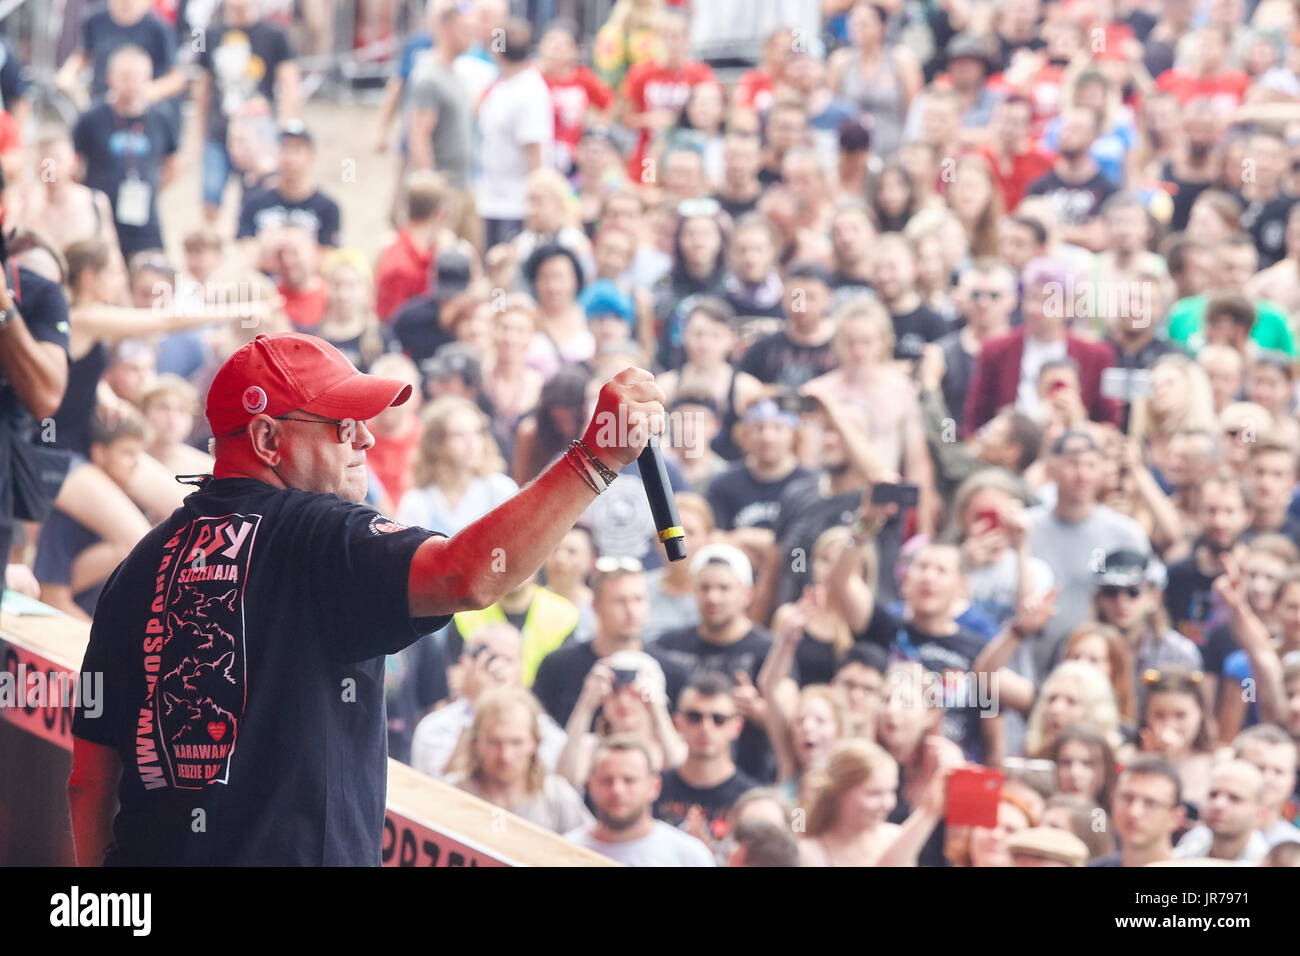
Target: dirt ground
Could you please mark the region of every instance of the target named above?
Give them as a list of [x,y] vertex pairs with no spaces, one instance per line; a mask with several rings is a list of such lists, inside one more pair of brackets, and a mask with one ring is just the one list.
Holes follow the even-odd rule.
[[[392,234],[389,216],[393,193],[399,178],[395,127],[389,151],[378,155],[371,148],[378,106],[359,99],[347,104],[318,99],[305,104],[301,114],[315,138],[318,156],[316,170],[320,190],[340,205],[343,245],[361,249],[373,262]],[[167,248],[176,262],[181,262],[181,242],[186,233],[203,222],[200,186],[202,139],[192,110],[186,116],[176,181],[160,196],[163,233]],[[220,227],[227,236],[235,235],[238,189],[233,182],[227,189]]]

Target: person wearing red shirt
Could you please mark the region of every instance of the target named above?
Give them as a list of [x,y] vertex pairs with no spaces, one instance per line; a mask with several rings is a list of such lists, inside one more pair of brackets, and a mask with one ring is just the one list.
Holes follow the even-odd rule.
[[589,113],[593,110],[600,114],[600,126],[607,123],[606,115],[615,102],[615,92],[597,77],[591,69],[578,63],[578,47],[570,27],[553,24],[542,37],[538,49],[538,65],[550,91],[555,111],[555,166],[567,174],[572,168],[577,147],[588,124]]
[[1199,30],[1195,67],[1190,70],[1170,69],[1161,74],[1157,81],[1157,89],[1173,94],[1183,106],[1195,99],[1210,99],[1216,108],[1216,112],[1223,112],[1239,106],[1250,83],[1250,77],[1242,71],[1225,68],[1231,41],[1229,31],[1220,25],[1208,24]]
[[[391,504],[386,513],[393,514],[410,484],[411,464],[422,433],[422,425],[418,414],[419,402],[412,402],[386,409],[366,424],[374,437],[374,443],[367,453],[367,463],[382,487],[384,494]],[[371,373],[386,378],[406,382],[418,393],[420,386],[420,375],[415,365],[407,356],[397,353],[389,353],[381,356],[372,363]]]
[[315,232],[296,226],[286,226],[275,231],[263,244],[267,248],[285,313],[297,331],[306,332],[318,326],[324,316],[328,298],[327,285],[320,274],[320,254]]
[[759,66],[744,73],[740,78],[735,88],[733,103],[735,107],[760,114],[764,114],[773,103],[775,86],[784,84],[787,64],[793,50],[795,39],[794,31],[788,28],[778,28],[769,35],[763,47],[762,60]]
[[429,171],[416,171],[408,178],[407,221],[393,241],[380,255],[376,269],[376,314],[382,322],[388,322],[399,307],[411,298],[429,292],[433,265],[437,252],[436,238],[445,218],[444,208],[447,191],[446,182],[439,174]]
[[661,58],[638,64],[628,71],[622,90],[625,114],[623,118],[624,125],[640,130],[637,146],[628,164],[629,177],[636,183],[643,183],[644,162],[653,137],[665,131],[675,123],[694,86],[716,80],[709,65],[687,59],[689,36],[687,18],[677,11],[665,10],[661,15],[660,26]]
[[1024,197],[1030,184],[1050,171],[1055,160],[1054,154],[1032,141],[1029,136],[1033,117],[1033,106],[1025,96],[1015,94],[1000,102],[993,113],[993,140],[978,147],[977,151],[987,162],[1002,197],[1004,210],[1014,210]]

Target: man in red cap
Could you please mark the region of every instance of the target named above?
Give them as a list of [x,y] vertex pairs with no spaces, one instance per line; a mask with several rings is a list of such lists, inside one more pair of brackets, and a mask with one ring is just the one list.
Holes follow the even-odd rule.
[[332,346],[310,335],[257,336],[225,362],[212,383],[207,406],[217,464],[174,514],[145,537],[109,579],[99,600],[83,669],[104,675],[101,699],[76,709],[69,797],[79,864],[375,865],[380,859],[386,784],[384,658],[443,625],[451,613],[488,606],[531,576],[615,473],[637,458],[651,430],[662,430],[664,394],[648,372],[630,367],[603,386],[587,435],[515,497],[450,539],[398,524],[364,505],[366,451],[374,442],[366,421],[411,397],[410,384],[361,374]]

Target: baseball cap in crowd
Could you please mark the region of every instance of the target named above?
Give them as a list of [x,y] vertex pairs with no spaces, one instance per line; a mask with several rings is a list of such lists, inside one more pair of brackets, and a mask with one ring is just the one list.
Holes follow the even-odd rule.
[[1092,436],[1087,431],[1073,429],[1065,432],[1052,444],[1052,455],[1071,455],[1089,451],[1096,452],[1100,450]]
[[971,33],[959,33],[950,40],[945,49],[947,62],[951,64],[954,60],[966,58],[978,60],[985,66],[986,70],[990,68],[993,62],[992,52],[988,44],[981,37]]
[[787,285],[798,279],[814,279],[821,282],[829,288],[833,285],[833,278],[828,270],[815,262],[807,261],[796,261],[787,268],[785,274]]
[[463,343],[455,342],[443,346],[430,358],[421,363],[421,369],[428,381],[441,382],[456,378],[461,380],[468,387],[475,388],[482,382],[481,365],[478,355],[472,347]]
[[801,423],[798,415],[791,412],[782,411],[778,403],[772,399],[761,399],[752,403],[746,410],[741,420],[745,425],[766,421],[777,421],[794,429],[798,429]]
[[1053,286],[1065,288],[1072,278],[1071,270],[1064,264],[1057,260],[1046,257],[1036,257],[1027,263],[1022,272],[1022,284],[1025,289]]
[[296,118],[291,118],[282,123],[279,133],[280,142],[290,138],[301,140],[314,147],[314,139],[303,120]]
[[690,569],[692,576],[698,575],[706,566],[715,564],[726,566],[745,587],[751,587],[753,583],[753,575],[751,563],[744,552],[732,545],[721,543],[705,545],[697,552],[692,560]]
[[472,282],[472,267],[469,258],[463,253],[454,248],[445,250],[438,255],[434,268],[434,279],[432,293],[435,299],[440,302],[446,302],[465,291]]
[[1102,569],[1098,574],[1096,583],[1098,587],[1118,587],[1123,588],[1136,587],[1144,583],[1162,591],[1167,581],[1167,570],[1160,560],[1131,549],[1121,548],[1110,551],[1105,554]]
[[1077,836],[1063,829],[1039,826],[1021,830],[1010,838],[1007,844],[1007,850],[1012,857],[1027,857],[1038,860],[1054,862],[1074,867],[1084,867],[1089,857],[1088,847]]
[[299,410],[335,419],[370,420],[390,406],[403,404],[413,392],[410,383],[363,374],[334,346],[315,336],[294,332],[271,335],[261,334],[234,352],[217,371],[207,396],[206,415],[215,438],[238,433],[257,413],[275,417]]
[[632,298],[612,281],[607,279],[601,279],[591,284],[579,297],[579,303],[584,309],[588,320],[615,317],[621,319],[630,325],[634,325],[634,306]]

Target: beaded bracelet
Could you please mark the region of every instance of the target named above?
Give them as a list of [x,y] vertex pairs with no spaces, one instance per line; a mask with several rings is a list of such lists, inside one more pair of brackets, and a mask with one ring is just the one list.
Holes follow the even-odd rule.
[[586,460],[590,462],[605,481],[607,485],[611,484],[619,475],[598,459],[585,443],[580,439],[574,439],[570,445],[570,449],[579,451]]

